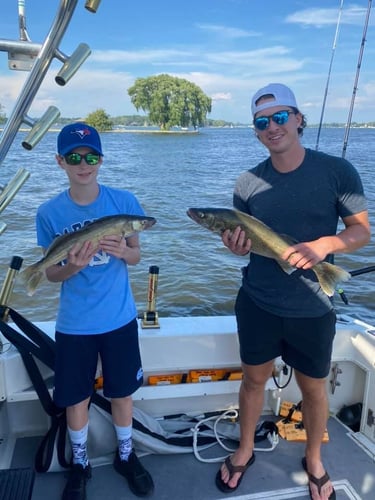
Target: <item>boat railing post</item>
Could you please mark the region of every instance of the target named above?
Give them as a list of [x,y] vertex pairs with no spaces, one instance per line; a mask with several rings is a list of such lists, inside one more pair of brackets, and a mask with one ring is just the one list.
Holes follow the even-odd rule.
[[160,328],[160,326],[158,318],[158,314],[156,310],[156,296],[157,286],[158,280],[159,270],[158,266],[150,266],[149,271],[148,301],[147,311],[144,312],[144,316],[141,324],[142,328]]
[[[1,318],[3,321],[7,321],[8,314],[7,309],[12,292],[16,275],[22,266],[23,260],[20,256],[13,256],[0,292],[0,296]],[[0,346],[0,352],[1,350],[1,344]]]
[[85,8],[89,11],[95,13],[96,13],[101,1],[102,0],[86,0],[85,4]]

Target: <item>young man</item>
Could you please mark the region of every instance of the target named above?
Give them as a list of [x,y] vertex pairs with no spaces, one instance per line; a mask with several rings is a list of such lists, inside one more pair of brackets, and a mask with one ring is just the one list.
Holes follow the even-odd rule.
[[[144,381],[138,341],[137,313],[129,281],[128,266],[137,264],[140,260],[139,236],[135,234],[125,239],[116,235],[103,237],[97,249],[89,241],[73,246],[65,262],[48,268],[45,273],[50,282],[61,282],[60,304],[56,323],[56,357],[54,401],[60,407],[66,407],[68,431],[72,447],[72,467],[62,496],[62,500],[75,500],[86,499],[86,482],[92,476],[87,450],[88,420],[88,405],[93,389],[99,353],[102,364],[104,383],[104,395],[111,399],[112,417],[118,440],[118,447],[114,463],[115,470],[126,478],[133,493],[138,496],[150,496],[154,487],[150,474],[143,468],[132,448],[132,395]],[[122,213],[136,215],[145,215],[134,194],[127,191],[111,188],[98,183],[97,178],[103,159],[101,141],[97,130],[84,123],[73,123],[64,127],[58,135],[56,162],[67,174],[69,185],[67,189],[39,207],[36,220],[38,245],[46,249],[56,236],[72,232],[101,217]]]
[[[227,458],[216,476],[216,484],[221,491],[232,492],[238,487],[246,470],[256,460],[253,453],[255,428],[262,411],[265,383],[271,376],[275,358],[280,355],[286,363],[292,367],[303,397],[303,421],[308,436],[302,464],[308,474],[310,497],[314,500],[335,499],[335,492],[321,460],[321,443],[327,421],[328,405],[326,390],[326,377],[329,372],[336,317],[331,300],[321,289],[311,267],[323,260],[332,260],[333,254],[353,251],[366,244],[371,237],[366,202],[360,177],[352,165],[343,159],[304,148],[299,140],[306,122],[298,107],[293,92],[283,84],[270,84],[256,92],[252,100],[253,123],[258,139],[269,151],[269,158],[238,177],[234,192],[234,207],[260,219],[278,233],[290,236],[292,241],[300,242],[291,245],[282,257],[297,269],[290,275],[286,274],[274,260],[253,254],[245,271],[235,306],[243,372],[243,380],[239,395],[241,436],[239,447],[232,456]],[[246,255],[251,249],[251,242],[238,227],[232,234],[227,230],[222,237],[224,245],[237,255]],[[339,217],[345,228],[337,233]]]

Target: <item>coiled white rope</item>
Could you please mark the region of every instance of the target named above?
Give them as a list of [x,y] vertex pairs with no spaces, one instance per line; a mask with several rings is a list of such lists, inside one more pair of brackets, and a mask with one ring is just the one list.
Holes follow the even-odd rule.
[[[218,444],[225,450],[231,453],[236,450],[226,446],[219,434],[217,428],[218,425],[221,420],[234,420],[238,418],[238,411],[234,409],[230,409],[217,416],[212,416],[201,420],[191,429],[193,434],[193,451],[196,458],[201,462],[210,463],[222,462],[228,455],[212,458],[203,458],[200,454],[197,443],[198,441],[198,434],[205,435],[205,431],[200,431],[200,427],[207,422],[214,420],[213,431]],[[254,451],[261,452],[266,452],[273,451],[279,442],[279,436],[274,432],[268,432],[267,438],[272,445],[268,448],[254,448]]]

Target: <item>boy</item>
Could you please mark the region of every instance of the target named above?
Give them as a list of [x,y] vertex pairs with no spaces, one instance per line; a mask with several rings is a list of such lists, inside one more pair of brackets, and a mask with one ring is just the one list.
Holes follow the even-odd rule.
[[[86,483],[92,474],[87,451],[88,417],[88,404],[92,393],[99,353],[102,364],[104,383],[104,395],[111,399],[112,417],[118,440],[118,447],[114,463],[115,470],[126,478],[133,493],[138,496],[149,496],[153,491],[154,485],[151,477],[138,460],[132,448],[132,394],[142,385],[143,375],[138,340],[137,313],[129,281],[128,266],[137,264],[140,260],[139,238],[137,233],[125,239],[118,235],[104,237],[96,249],[89,240],[71,247],[66,262],[50,266],[45,273],[50,282],[62,282],[58,314],[56,322],[56,356],[54,400],[58,406],[66,408],[68,431],[72,447],[72,465],[61,500],[78,500],[86,498]],[[145,215],[133,193],[100,185],[96,179],[103,160],[101,141],[96,129],[82,122],[66,125],[58,135],[56,162],[68,175],[69,188],[40,206],[36,218],[38,244],[46,249],[56,236],[72,232],[101,217],[122,213],[136,215]]]

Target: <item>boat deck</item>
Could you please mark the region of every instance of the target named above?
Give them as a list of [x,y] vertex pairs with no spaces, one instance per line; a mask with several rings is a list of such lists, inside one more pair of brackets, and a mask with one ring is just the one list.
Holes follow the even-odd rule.
[[[301,466],[301,459],[304,453],[304,443],[281,440],[273,451],[257,452],[255,464],[247,471],[239,488],[232,494],[221,493],[216,487],[214,479],[220,464],[200,462],[193,453],[160,455],[149,455],[142,457],[142,462],[153,476],[155,487],[153,498],[160,500],[211,500],[225,498],[229,500],[282,499],[309,499],[307,477]],[[331,417],[328,422],[329,444],[324,444],[322,449],[324,463],[330,475],[336,490],[337,499],[373,500],[375,496],[375,454],[364,450],[353,438],[355,434],[335,418]],[[93,468],[93,478],[88,482],[87,492],[88,500],[118,500],[136,498],[130,491],[125,480],[115,472],[110,464]],[[65,472],[51,472],[36,475],[33,491],[32,500],[59,499],[65,483]],[[14,451],[11,468],[33,467],[33,459],[40,437],[18,439]],[[228,454],[221,447],[215,447],[200,453],[205,458],[218,457]],[[256,445],[269,447],[268,440]],[[264,418],[269,420],[269,415]]]
[[[329,444],[324,444],[322,451],[324,464],[334,483],[338,499],[374,500],[375,496],[375,459],[374,410],[375,384],[373,363],[375,352],[375,340],[372,327],[350,318],[341,317],[337,324],[331,373],[327,380],[331,415],[328,424]],[[143,456],[142,461],[154,478],[155,486],[154,499],[159,500],[214,500],[224,498],[240,500],[309,498],[307,476],[301,465],[305,443],[286,441],[280,438],[279,443],[273,451],[257,451],[255,463],[246,473],[240,486],[233,494],[222,494],[215,485],[215,475],[220,466],[219,462],[203,462],[198,460],[192,452],[181,454],[155,454]],[[215,317],[207,318],[166,318],[157,332],[142,332],[140,338],[143,358],[149,374],[174,373],[178,367],[182,373],[197,365],[213,368],[238,366],[238,351],[233,317],[220,317],[220,324]],[[12,346],[2,357],[4,379],[0,418],[0,469],[32,468],[36,451],[42,435],[49,427],[47,416],[40,406],[36,391],[31,387],[20,356]],[[134,395],[134,408],[156,417],[180,413],[199,414],[237,407],[239,380],[222,381],[141,387]],[[134,497],[124,479],[116,473],[111,464],[94,467],[92,478],[88,485],[88,500],[119,500]],[[270,380],[262,420],[278,420],[277,400],[299,402],[300,394],[294,376],[287,385],[284,379],[281,394]],[[42,474],[36,474],[32,500],[59,499],[65,483],[65,472],[53,472]],[[341,408],[358,402],[363,402],[360,432],[353,432],[334,417]],[[204,458],[220,457],[220,464],[229,452],[218,446],[201,452]],[[101,422],[99,443],[101,455],[104,442],[107,448],[105,454],[115,448],[116,442],[110,442]],[[53,324],[40,325],[45,332],[53,332]],[[51,371],[42,370],[47,381]],[[269,441],[256,445],[269,447]],[[91,429],[94,415],[90,414]],[[113,438],[113,425],[109,422]]]

